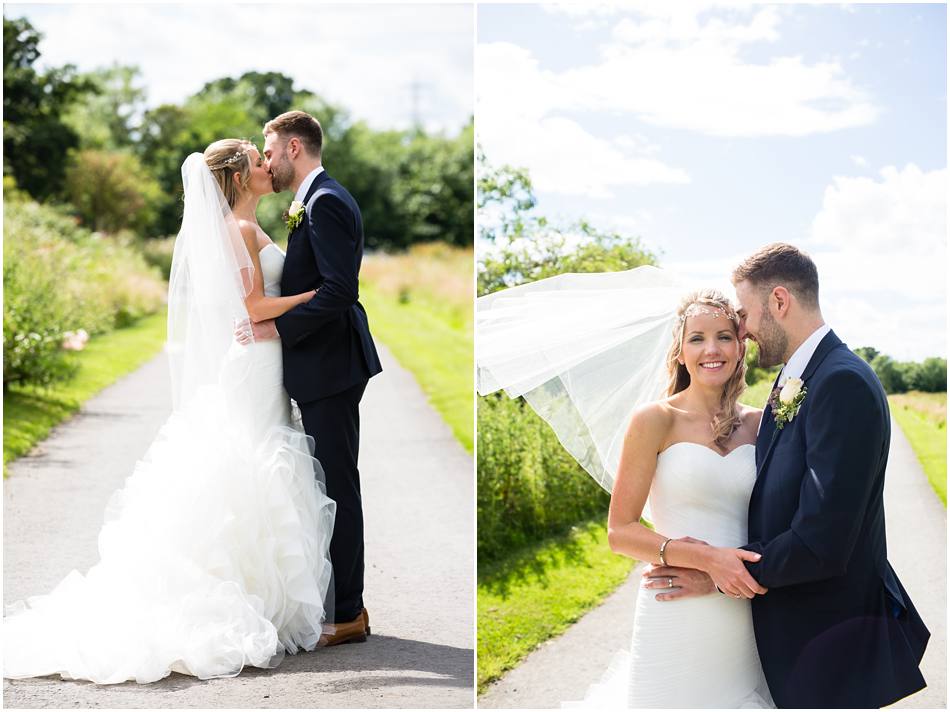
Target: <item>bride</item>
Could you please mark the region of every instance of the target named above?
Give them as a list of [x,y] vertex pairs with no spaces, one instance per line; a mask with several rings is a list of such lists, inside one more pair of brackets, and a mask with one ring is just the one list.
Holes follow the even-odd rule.
[[271,320],[314,295],[278,296],[284,254],[257,225],[255,211],[260,197],[272,191],[270,177],[256,148],[249,142],[226,138],[191,156],[183,163],[184,215],[174,252],[169,288],[167,351],[171,367],[173,412],[131,475],[109,501],[98,540],[100,560],[84,575],[74,570],[51,592],[9,606],[3,622],[5,678],[57,675],[105,684],[156,681],[175,671],[204,679],[237,675],[244,666],[275,667],[285,654],[316,648],[330,614],[326,600],[331,574],[328,550],[336,506],[326,495],[319,463],[312,456],[312,444],[291,416],[290,402],[282,384],[281,343]]
[[[479,300],[479,389],[483,394],[502,388],[512,397],[520,395],[553,427],[563,445],[612,494],[608,518],[608,538],[613,551],[645,562],[707,572],[719,589],[698,597],[676,599],[677,576],[648,575],[638,592],[630,652],[617,658],[602,682],[592,687],[582,706],[627,706],[641,708],[774,708],[759,661],[753,632],[750,598],[767,593],[748,573],[742,560],[755,560],[759,555],[737,548],[747,542],[747,507],[755,479],[754,443],[761,411],[737,403],[745,384],[744,345],[739,339],[738,318],[730,302],[716,290],[698,290],[681,299],[684,288],[668,275],[650,266],[626,272],[560,276],[493,294]],[[641,514],[652,520],[653,530],[641,523]]]

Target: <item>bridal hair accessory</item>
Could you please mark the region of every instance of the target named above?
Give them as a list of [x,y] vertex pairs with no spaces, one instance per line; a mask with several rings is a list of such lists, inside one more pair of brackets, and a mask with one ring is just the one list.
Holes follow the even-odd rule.
[[300,201],[294,199],[291,204],[285,218],[287,229],[293,231],[302,222],[305,205]]
[[244,150],[240,150],[231,156],[223,160],[222,163],[225,165],[230,165],[239,161],[247,155],[247,147],[245,146]]
[[696,316],[701,314],[714,315],[720,315],[725,317],[730,320],[738,321],[738,317],[734,314],[729,313],[720,308],[710,307],[703,304],[696,303],[689,306],[679,318],[680,325],[690,316]]
[[776,426],[780,431],[788,423],[792,421],[798,413],[807,393],[807,389],[801,378],[786,378],[771,393],[769,400]]

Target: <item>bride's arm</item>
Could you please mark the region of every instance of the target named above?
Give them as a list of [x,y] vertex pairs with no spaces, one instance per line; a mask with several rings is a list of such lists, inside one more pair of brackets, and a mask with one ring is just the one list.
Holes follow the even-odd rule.
[[626,433],[608,514],[608,540],[612,551],[646,562],[660,563],[660,549],[665,545],[663,558],[668,565],[707,571],[720,589],[731,595],[739,594],[749,598],[765,591],[747,572],[743,560],[756,561],[755,554],[739,549],[715,547],[686,540],[667,541],[668,537],[641,524],[640,520],[655,473],[657,458],[670,427],[670,417],[659,403],[652,403],[635,410]]
[[255,226],[249,223],[240,222],[240,230],[251,259],[254,270],[253,277],[249,277],[246,271],[242,271],[242,278],[245,282],[245,288],[251,287],[244,301],[251,321],[255,323],[273,319],[285,313],[296,306],[308,302],[317,293],[314,289],[297,295],[276,297],[271,297],[264,294],[263,278],[257,244],[257,234]]

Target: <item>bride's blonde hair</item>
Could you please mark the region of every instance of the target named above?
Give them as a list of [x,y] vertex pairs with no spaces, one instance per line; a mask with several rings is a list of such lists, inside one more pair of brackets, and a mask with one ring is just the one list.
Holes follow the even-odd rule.
[[[713,289],[703,289],[687,295],[680,304],[677,310],[677,320],[670,349],[668,353],[667,363],[670,379],[666,395],[671,396],[686,389],[691,381],[688,370],[678,360],[681,354],[687,318],[693,306],[720,311],[730,320],[734,334],[738,341],[738,316],[732,304],[720,291]],[[739,359],[735,371],[723,387],[719,412],[714,416],[712,424],[715,444],[724,450],[732,435],[741,424],[741,419],[737,403],[738,399],[745,389],[745,344],[739,339]]]
[[[251,165],[248,150],[254,148],[254,144],[244,139],[222,139],[210,144],[204,151],[205,160],[213,176],[224,194],[229,206],[233,208],[238,198],[247,187],[251,172]],[[233,178],[234,174],[240,174],[239,186],[235,184]]]

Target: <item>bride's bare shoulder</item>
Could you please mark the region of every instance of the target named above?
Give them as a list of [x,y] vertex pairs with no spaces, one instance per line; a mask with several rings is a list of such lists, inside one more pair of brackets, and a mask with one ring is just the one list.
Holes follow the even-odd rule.
[[675,410],[668,398],[643,404],[634,409],[629,422],[628,433],[635,431],[658,440],[668,432],[672,425],[675,417]]
[[270,242],[270,239],[257,223],[245,219],[237,218],[236,221],[247,248],[256,252],[258,252]]

